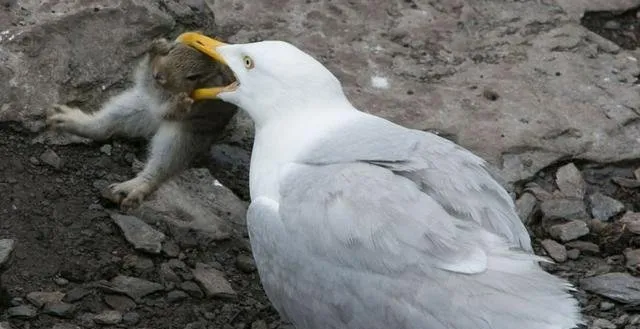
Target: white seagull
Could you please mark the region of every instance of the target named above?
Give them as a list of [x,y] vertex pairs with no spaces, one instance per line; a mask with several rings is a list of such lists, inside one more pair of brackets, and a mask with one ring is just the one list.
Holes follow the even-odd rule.
[[195,32],[186,32],[177,39],[228,65],[235,75],[237,81],[228,86],[195,90],[193,99],[218,98],[236,105],[248,113],[254,122],[256,131],[250,169],[250,204],[247,215],[251,246],[265,292],[283,319],[302,329],[568,329],[583,323],[577,300],[568,292],[573,289],[569,283],[544,271],[537,262],[545,260],[533,254],[529,235],[518,217],[511,197],[490,174],[485,161],[459,146],[436,135],[406,128],[356,109],[345,96],[340,81],[317,60],[289,43],[276,40],[242,44],[226,44]]

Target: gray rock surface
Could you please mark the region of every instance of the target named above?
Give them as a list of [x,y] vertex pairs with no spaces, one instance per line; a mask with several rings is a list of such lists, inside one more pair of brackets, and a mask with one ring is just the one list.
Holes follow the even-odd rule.
[[580,283],[582,289],[595,293],[619,302],[630,304],[640,303],[640,278],[635,277],[627,273],[609,273],[583,279]]
[[589,229],[587,226],[586,222],[579,220],[573,220],[566,223],[553,225],[548,230],[550,235],[557,240],[565,242],[577,239],[589,233]]
[[33,292],[27,294],[26,299],[31,303],[38,308],[40,308],[48,303],[52,303],[61,302],[65,295],[64,293],[56,291],[49,292],[43,291]]
[[586,183],[583,178],[581,173],[578,169],[572,162],[559,168],[556,173],[556,184],[564,196],[573,198],[582,199],[584,196],[586,188]]
[[100,313],[96,315],[93,319],[96,323],[106,325],[112,325],[120,323],[122,320],[122,313],[118,311],[114,310],[108,310]]
[[585,205],[583,201],[578,199],[551,199],[549,200],[544,200],[540,205],[540,209],[544,217],[549,218],[578,219],[585,219],[589,217],[586,211]]
[[33,306],[27,305],[20,305],[18,306],[10,307],[10,308],[6,310],[6,315],[11,318],[11,317],[25,319],[33,318],[37,316],[37,310]]
[[555,261],[561,263],[566,261],[568,256],[567,255],[567,251],[565,246],[551,239],[546,239],[540,242],[542,246],[550,257]]

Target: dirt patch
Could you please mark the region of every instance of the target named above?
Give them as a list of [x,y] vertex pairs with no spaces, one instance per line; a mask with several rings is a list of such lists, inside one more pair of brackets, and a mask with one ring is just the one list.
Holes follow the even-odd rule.
[[[172,259],[193,267],[197,262],[218,264],[238,295],[236,300],[227,300],[171,294],[176,285],[167,285],[165,290],[145,297],[124,313],[129,323],[121,322],[119,326],[143,328],[185,328],[188,324],[193,328],[249,328],[252,322],[263,320],[271,328],[278,327],[279,319],[263,294],[256,271],[247,274],[236,267],[238,256],[250,256],[249,252],[236,240],[218,243],[201,240],[194,242],[160,223],[155,228],[165,233],[168,239],[176,245],[179,256],[150,255],[133,249],[108,214],[113,206],[101,200],[98,193],[104,184],[134,177],[130,164],[133,157],[144,158],[144,143],[138,144],[111,142],[109,154],[97,143],[86,145],[54,146],[49,148],[63,161],[59,170],[41,160],[42,153],[50,153],[47,146],[29,143],[33,136],[15,131],[5,125],[0,127],[0,237],[16,239],[16,246],[10,266],[2,276],[2,284],[7,290],[0,302],[0,321],[7,320],[7,307],[30,304],[24,299],[28,293],[36,291],[58,291],[68,294],[79,289],[86,291],[88,295],[70,303],[76,308],[71,315],[59,316],[49,315],[41,310],[36,317],[23,319],[13,317],[9,319],[14,328],[50,328],[56,323],[73,323],[86,327],[92,325],[85,314],[98,314],[113,307],[104,301],[108,293],[95,287],[98,281],[111,279],[117,275],[126,275],[161,283],[159,271],[162,265]],[[181,298],[180,302],[171,301],[177,296]],[[117,328],[107,324],[104,328]],[[194,280],[182,277],[185,282]]]

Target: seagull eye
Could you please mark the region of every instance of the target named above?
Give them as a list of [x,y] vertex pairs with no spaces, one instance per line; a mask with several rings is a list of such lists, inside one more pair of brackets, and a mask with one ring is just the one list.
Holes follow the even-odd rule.
[[253,60],[248,56],[244,56],[243,59],[244,64],[245,68],[250,69],[252,69],[254,66]]

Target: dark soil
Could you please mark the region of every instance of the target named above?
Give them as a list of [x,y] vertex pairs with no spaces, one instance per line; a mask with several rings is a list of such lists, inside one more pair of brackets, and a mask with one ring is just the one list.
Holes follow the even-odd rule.
[[[49,147],[65,162],[59,170],[39,160],[41,154],[46,151],[47,146],[29,143],[33,136],[18,132],[6,126],[0,126],[0,237],[15,239],[17,243],[10,266],[2,275],[2,284],[7,290],[4,294],[0,292],[0,322],[6,319],[5,309],[12,303],[18,303],[27,293],[35,291],[55,291],[68,292],[75,288],[84,288],[92,293],[75,303],[77,308],[75,319],[63,319],[40,313],[36,318],[24,320],[10,318],[13,328],[49,328],[60,322],[81,324],[78,315],[88,312],[95,313],[110,309],[103,300],[104,292],[94,287],[95,282],[110,279],[118,274],[134,276],[159,283],[158,268],[170,258],[163,255],[149,255],[134,250],[108,215],[107,210],[115,210],[114,206],[101,200],[99,181],[117,182],[133,177],[131,166],[132,153],[144,159],[144,144],[138,145],[112,142],[111,156],[101,152],[99,144],[59,146]],[[209,263],[218,262],[238,295],[238,299],[229,301],[190,297],[178,303],[168,303],[166,291],[145,297],[133,310],[141,318],[137,324],[123,327],[142,328],[184,328],[191,323],[191,328],[250,328],[253,321],[265,320],[269,328],[278,327],[278,316],[270,306],[261,288],[256,271],[246,275],[234,266],[237,255],[250,253],[234,240],[224,243],[200,242],[197,247],[183,245],[171,235],[171,230],[160,225],[159,229],[178,245],[185,257],[182,261],[191,266],[197,262]],[[154,264],[153,268],[142,271],[124,266],[125,259],[133,255],[151,259]],[[66,286],[56,283],[61,277],[69,282]],[[102,326],[109,329],[117,326]]]
[[624,49],[632,50],[640,46],[640,20],[639,7],[620,13],[606,11],[600,12],[586,12],[581,21],[582,25],[596,33],[612,41]]

